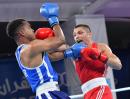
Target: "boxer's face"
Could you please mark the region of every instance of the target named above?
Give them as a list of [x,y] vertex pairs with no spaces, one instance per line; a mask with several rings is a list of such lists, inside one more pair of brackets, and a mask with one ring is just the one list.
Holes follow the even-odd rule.
[[92,37],[91,33],[87,28],[83,27],[78,27],[74,29],[73,34],[73,35],[75,42],[80,41],[86,42],[91,39],[91,35]]
[[27,22],[25,21],[23,24],[22,28],[21,28],[23,32],[25,37],[29,40],[30,40],[30,41],[35,39],[35,36],[34,31],[31,27],[31,25]]

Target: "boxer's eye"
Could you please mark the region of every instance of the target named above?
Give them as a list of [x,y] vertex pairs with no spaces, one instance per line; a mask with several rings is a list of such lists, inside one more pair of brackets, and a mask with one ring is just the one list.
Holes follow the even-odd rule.
[[78,34],[83,34],[83,32],[79,31]]

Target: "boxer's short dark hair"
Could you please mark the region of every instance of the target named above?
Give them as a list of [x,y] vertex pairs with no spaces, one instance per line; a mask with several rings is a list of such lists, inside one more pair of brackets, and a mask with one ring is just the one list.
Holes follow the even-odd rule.
[[17,19],[15,20],[14,20],[8,23],[6,28],[6,32],[9,37],[16,40],[17,36],[17,32],[20,27],[21,26],[22,26],[24,21],[27,21],[23,19]]
[[83,27],[87,28],[91,33],[91,30],[89,26],[90,25],[83,24],[79,24],[77,25],[73,28]]

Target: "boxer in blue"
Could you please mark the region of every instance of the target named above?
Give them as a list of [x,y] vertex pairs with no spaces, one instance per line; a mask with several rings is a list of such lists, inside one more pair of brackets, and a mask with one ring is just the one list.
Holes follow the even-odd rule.
[[[53,31],[50,29],[46,28],[39,30],[38,30],[39,36],[35,36],[34,30],[32,29],[30,23],[23,19],[18,19],[11,21],[13,22],[8,23],[6,31],[7,31],[7,35],[13,39],[15,39],[14,40],[18,46],[15,53],[19,66],[29,83],[32,89],[32,91],[36,93],[36,99],[70,99],[68,95],[60,90],[58,86],[58,76],[54,69],[52,67],[50,60],[53,60],[53,57],[49,57],[48,52],[49,52],[56,49],[65,43],[65,38],[61,28],[59,24],[58,17],[58,12],[59,8],[57,4],[48,3],[44,3],[40,9],[40,11],[41,15],[48,20],[50,24],[53,29]],[[43,39],[39,39],[36,37],[42,36],[44,35]],[[53,34],[53,33],[55,34],[51,36],[48,34]]]

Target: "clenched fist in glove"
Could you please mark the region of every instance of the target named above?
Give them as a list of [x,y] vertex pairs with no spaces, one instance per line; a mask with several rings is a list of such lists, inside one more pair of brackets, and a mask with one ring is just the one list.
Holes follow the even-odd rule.
[[45,3],[41,6],[40,10],[40,14],[48,20],[51,26],[52,27],[57,24],[59,24],[58,16],[59,14],[59,8],[58,4],[54,3]]
[[94,48],[85,48],[81,50],[81,56],[88,60],[90,60],[90,57],[92,59],[96,59],[94,60],[98,59],[104,63],[106,63],[108,59],[108,58],[105,54],[101,53],[98,49]]
[[64,54],[65,58],[71,58],[76,59],[80,57],[80,53],[81,49],[85,48],[86,47],[88,46],[84,43],[82,42],[78,43],[76,43],[68,49],[66,50],[65,50]]

